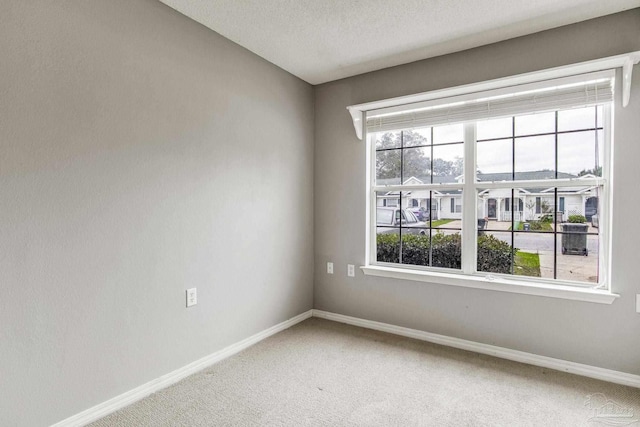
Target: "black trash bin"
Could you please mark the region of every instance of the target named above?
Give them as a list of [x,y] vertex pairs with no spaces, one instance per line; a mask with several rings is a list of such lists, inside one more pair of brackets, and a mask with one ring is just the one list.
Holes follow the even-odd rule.
[[571,254],[588,256],[587,241],[588,224],[582,223],[562,223],[562,254]]
[[483,218],[480,218],[476,221],[478,221],[478,233],[480,234],[484,234],[484,230],[486,229],[487,225],[487,220]]

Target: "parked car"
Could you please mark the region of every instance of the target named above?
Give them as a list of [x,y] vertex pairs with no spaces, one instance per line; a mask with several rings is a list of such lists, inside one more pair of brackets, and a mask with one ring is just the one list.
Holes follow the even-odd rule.
[[414,213],[409,209],[402,209],[395,207],[376,207],[376,216],[377,234],[383,234],[396,233],[399,227],[402,226],[403,233],[414,234],[419,234],[424,235],[428,233],[425,228],[429,225],[423,221],[420,221]]
[[597,213],[591,216],[591,223],[592,227],[598,228],[599,226],[599,216]]
[[593,206],[586,206],[585,209],[585,214],[584,216],[586,217],[587,221],[591,221],[592,217],[598,213],[597,211],[597,207]]
[[419,221],[425,221],[425,222],[429,221],[430,217],[430,215],[428,211],[423,207],[418,207],[420,208],[410,208],[409,210],[416,216]]

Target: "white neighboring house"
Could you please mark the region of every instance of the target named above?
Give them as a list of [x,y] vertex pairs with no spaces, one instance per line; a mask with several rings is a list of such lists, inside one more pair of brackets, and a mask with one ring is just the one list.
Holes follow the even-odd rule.
[[[553,213],[554,197],[554,187],[549,188],[518,188],[513,191],[515,200],[512,210],[511,190],[501,189],[488,189],[480,192],[478,196],[478,218],[500,221],[521,221],[537,220],[544,215]],[[559,222],[566,221],[569,215],[585,215],[589,221],[592,215],[597,213],[598,197],[596,187],[578,186],[558,189],[558,200],[557,213]],[[460,190],[447,190],[445,191],[432,191],[432,204],[431,213],[432,219],[462,219],[462,196]],[[402,201],[402,208],[421,208],[428,210],[429,191],[404,191]],[[517,173],[516,180],[540,180],[556,178],[554,171],[534,171]],[[398,206],[400,194],[396,191],[378,195],[377,206]],[[511,173],[480,174],[478,176],[478,182],[506,181],[511,179]],[[433,176],[434,183],[460,182],[461,177],[447,176]],[[428,178],[409,177],[402,185],[417,185],[429,182]],[[578,177],[571,174],[558,172],[558,178],[596,178],[590,174]],[[379,185],[392,184],[391,180],[377,180]]]

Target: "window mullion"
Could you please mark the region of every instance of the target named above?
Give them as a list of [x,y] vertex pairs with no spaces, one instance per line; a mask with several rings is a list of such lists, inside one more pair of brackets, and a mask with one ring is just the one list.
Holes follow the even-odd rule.
[[462,255],[461,260],[463,273],[468,274],[473,274],[476,270],[476,253],[477,225],[476,191],[475,184],[476,162],[476,124],[473,122],[464,124],[464,178],[462,204]]

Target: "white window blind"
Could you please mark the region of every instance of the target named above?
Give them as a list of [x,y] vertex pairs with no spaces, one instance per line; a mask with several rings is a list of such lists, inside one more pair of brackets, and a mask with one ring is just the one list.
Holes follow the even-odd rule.
[[550,111],[554,110],[590,106],[613,102],[613,83],[615,74],[614,70],[596,72],[561,78],[450,97],[368,111],[366,117],[367,132],[389,131],[408,128],[440,125]]

